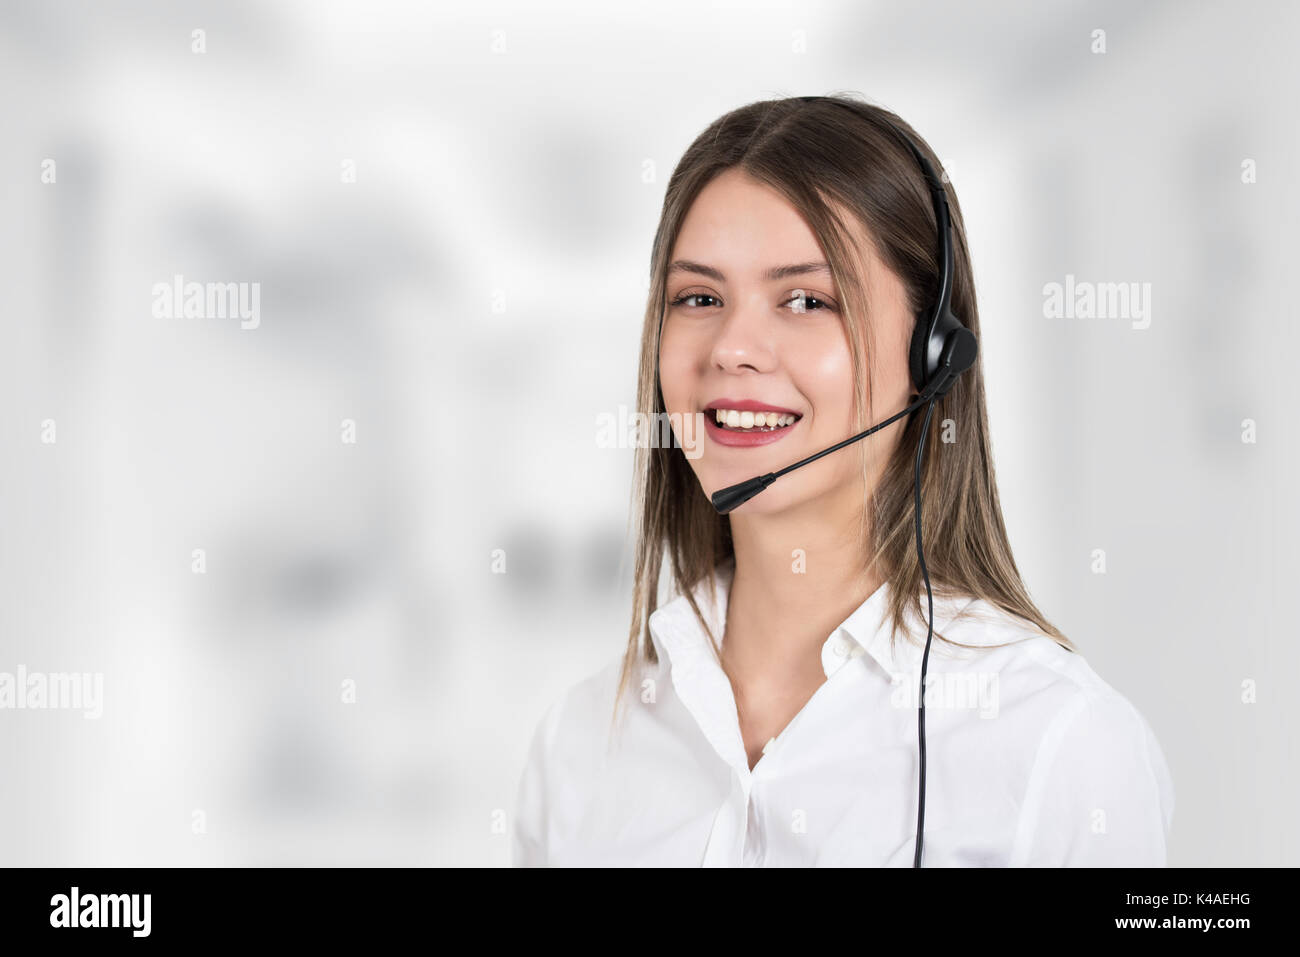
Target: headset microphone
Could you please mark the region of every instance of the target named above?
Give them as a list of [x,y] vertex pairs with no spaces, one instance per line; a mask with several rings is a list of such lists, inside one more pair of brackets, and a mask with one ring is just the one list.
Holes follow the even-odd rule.
[[[778,471],[756,477],[713,493],[710,500],[719,514],[727,514],[767,488],[781,476],[870,435],[928,404],[919,439],[915,461],[915,534],[918,558],[926,587],[929,610],[928,632],[921,668],[918,726],[919,766],[918,814],[913,867],[921,867],[924,830],[925,782],[925,743],[924,694],[929,651],[933,632],[933,595],[924,556],[921,531],[921,463],[934,402],[948,392],[958,376],[974,364],[978,352],[976,336],[953,315],[950,308],[954,269],[948,205],[945,190],[931,163],[908,136],[890,122],[883,121],[914,155],[924,173],[931,193],[939,241],[941,276],[938,294],[932,314],[918,313],[909,349],[909,373],[919,392],[913,395],[904,409],[889,418],[856,435]],[[832,97],[832,101],[858,112],[857,108]],[[800,97],[805,101],[821,100],[821,97]]]

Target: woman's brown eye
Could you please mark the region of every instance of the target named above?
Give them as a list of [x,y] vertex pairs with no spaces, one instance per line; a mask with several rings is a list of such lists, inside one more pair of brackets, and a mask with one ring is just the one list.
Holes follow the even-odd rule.
[[[689,294],[680,296],[670,302],[671,306],[679,306],[683,305],[689,300],[709,299],[717,302],[716,298],[706,294]],[[698,306],[698,308],[707,308],[702,306]]]
[[833,311],[834,307],[828,302],[812,296],[802,295],[797,294],[787,301],[787,305],[794,304],[792,312],[800,313],[822,309],[828,309]]

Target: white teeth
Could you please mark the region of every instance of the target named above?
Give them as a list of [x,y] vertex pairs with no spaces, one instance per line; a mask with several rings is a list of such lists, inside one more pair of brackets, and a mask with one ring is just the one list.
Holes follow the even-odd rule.
[[772,429],[791,425],[799,418],[795,415],[783,413],[769,412],[759,412],[719,409],[715,409],[715,417],[718,424],[734,429],[744,429],[759,428]]

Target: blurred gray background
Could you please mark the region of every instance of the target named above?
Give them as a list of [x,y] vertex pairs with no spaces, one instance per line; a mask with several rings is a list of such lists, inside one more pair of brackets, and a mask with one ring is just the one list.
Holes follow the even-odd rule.
[[[1287,3],[1051,3],[112,3],[6,2],[0,8],[0,273],[5,341],[0,360],[0,670],[103,673],[103,717],[90,721],[74,710],[0,710],[0,863],[50,865],[327,864],[504,865],[509,817],[530,733],[552,699],[622,651],[631,608],[626,528],[633,451],[597,447],[596,416],[634,405],[637,349],[653,232],[668,175],[688,143],[719,114],[754,99],[852,90],[901,113],[940,153],[964,208],[975,262],[998,481],[1017,561],[1039,606],[1152,722],[1176,780],[1171,865],[1299,865],[1294,685],[1300,659],[1287,619],[1297,571],[1294,423],[1281,414],[1297,340],[1293,278],[1297,216],[1297,6]],[[1045,318],[1043,286],[1066,279],[1151,284],[1151,321]],[[260,323],[153,315],[153,287],[185,280],[260,284]]]

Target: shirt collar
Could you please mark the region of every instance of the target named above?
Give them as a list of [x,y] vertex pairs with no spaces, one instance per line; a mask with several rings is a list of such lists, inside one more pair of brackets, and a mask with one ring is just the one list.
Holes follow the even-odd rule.
[[[828,637],[823,655],[823,662],[833,661],[833,656],[854,657],[866,653],[893,679],[919,671],[927,632],[926,618],[909,618],[907,630],[901,629],[892,644],[888,608],[891,586],[887,581],[878,588]],[[660,655],[666,654],[674,669],[693,670],[701,655],[714,656],[710,641],[684,596],[679,595],[651,614],[648,627]],[[716,567],[712,575],[705,576],[691,591],[720,648],[724,633],[728,598],[734,573],[734,558],[729,558]],[[948,598],[934,595],[934,628],[940,632],[974,600],[968,597]],[[923,613],[928,609],[926,591],[922,588],[919,595]],[[932,642],[932,655],[941,648],[942,642]],[[832,667],[826,665],[828,677]]]

